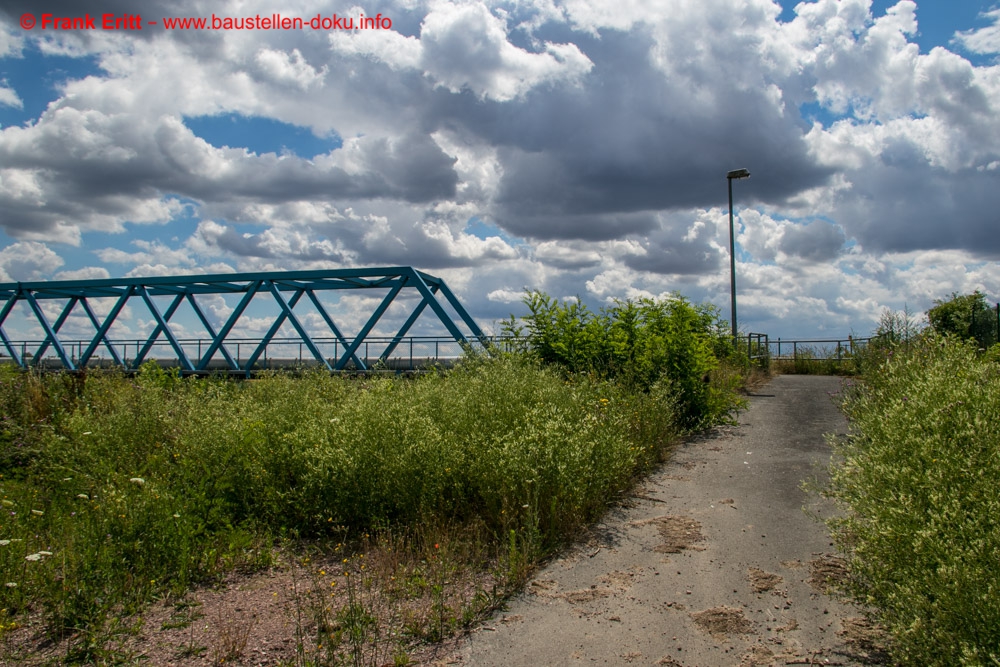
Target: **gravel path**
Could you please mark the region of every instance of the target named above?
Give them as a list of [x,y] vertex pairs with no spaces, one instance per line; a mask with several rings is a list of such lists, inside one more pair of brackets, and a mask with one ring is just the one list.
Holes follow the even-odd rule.
[[511,602],[507,610],[462,641],[443,663],[476,666],[623,664],[697,667],[808,664],[854,665],[864,664],[868,630],[858,610],[824,593],[824,581],[843,572],[825,527],[814,518],[831,510],[827,502],[801,491],[801,481],[821,475],[831,453],[823,434],[844,434],[847,425],[832,396],[840,390],[840,378],[816,376],[779,376],[757,391],[738,425],[681,445],[669,462],[647,480],[628,507],[613,510],[596,531],[594,539],[547,565],[529,584],[526,593]]

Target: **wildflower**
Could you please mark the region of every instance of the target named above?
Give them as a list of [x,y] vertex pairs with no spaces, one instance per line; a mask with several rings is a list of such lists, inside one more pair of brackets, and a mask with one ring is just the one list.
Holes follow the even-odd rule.
[[40,516],[45,514],[44,513],[44,512],[40,510],[32,509],[31,512],[32,514]]
[[136,484],[141,486],[145,484],[145,480],[143,478],[137,477],[132,477],[134,478],[130,478],[129,482],[132,483]]
[[180,518],[180,515],[178,513],[174,513],[173,516],[175,518]]
[[82,494],[77,494],[77,498],[85,500],[89,500],[90,499],[88,495],[86,494],[80,493]]
[[29,561],[34,562],[40,561],[42,557],[42,553],[36,553],[25,556],[25,560]]
[[5,585],[6,587],[11,588],[15,588],[19,585],[15,582],[7,582]]

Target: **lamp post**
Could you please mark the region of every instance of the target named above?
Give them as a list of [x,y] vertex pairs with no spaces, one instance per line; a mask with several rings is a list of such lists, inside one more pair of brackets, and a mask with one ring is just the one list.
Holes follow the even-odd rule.
[[736,293],[735,254],[734,219],[733,208],[732,183],[734,179],[748,178],[751,174],[746,168],[729,171],[727,174],[729,203],[729,220],[730,242],[731,272],[731,294],[732,336],[735,349],[738,345]]

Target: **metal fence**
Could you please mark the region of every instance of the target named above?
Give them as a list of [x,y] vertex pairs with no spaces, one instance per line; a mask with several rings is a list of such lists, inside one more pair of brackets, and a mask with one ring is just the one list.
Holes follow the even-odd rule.
[[[356,353],[366,368],[381,368],[391,370],[417,370],[439,365],[451,365],[469,350],[485,351],[488,346],[510,351],[515,340],[494,336],[485,338],[487,343],[475,338],[463,345],[450,336],[368,336],[360,345]],[[253,371],[276,369],[320,367],[319,363],[301,338],[276,338],[269,340],[252,366]],[[245,364],[260,346],[263,338],[228,338],[227,345],[240,369],[234,372],[221,354],[215,356],[204,372],[211,373],[222,371],[244,373]],[[10,340],[11,344],[30,365],[52,370],[65,368],[61,360],[51,351],[38,362],[31,357],[40,344],[39,340]],[[110,339],[110,343],[118,350],[126,371],[135,370],[133,362],[142,349],[149,344],[148,339]],[[173,346],[168,340],[155,342],[144,358],[166,367],[181,367]],[[342,341],[334,337],[315,337],[310,339],[330,363],[341,357],[346,349]],[[213,342],[209,338],[178,338],[177,343],[191,358],[200,358]],[[78,362],[91,340],[63,340],[63,348],[74,362]],[[88,368],[108,368],[121,366],[108,355],[94,354],[88,361]],[[394,342],[393,352],[386,358],[380,359],[383,351]],[[16,363],[11,357],[0,353],[0,362]],[[353,371],[358,368],[349,363],[344,370]]]
[[822,360],[840,362],[852,358],[854,354],[865,346],[871,339],[870,337],[858,338],[850,336],[846,338],[816,339],[779,339],[767,341],[771,360],[796,361],[803,359]]
[[[464,346],[450,336],[369,336],[358,346],[357,355],[366,368],[374,367],[392,370],[417,370],[439,365],[451,365],[470,350],[483,352],[488,348],[510,351],[522,347],[526,339],[506,336],[484,336],[485,342],[476,338]],[[764,333],[748,333],[740,337],[740,348],[744,345],[750,363],[766,368],[771,361],[825,360],[840,362],[850,358],[872,338],[790,339],[771,339]],[[275,338],[269,340],[251,370],[255,371],[285,368],[306,368],[320,365],[301,338]],[[32,353],[41,343],[37,340],[10,340],[11,346],[33,365],[52,369],[63,368],[62,362],[51,351],[39,363],[32,359]],[[263,338],[228,338],[227,344],[241,370],[260,345]],[[149,340],[144,338],[114,339],[109,341],[119,352],[126,370],[133,370],[132,363]],[[144,357],[166,367],[181,366],[170,341],[160,339]],[[343,341],[335,337],[316,337],[311,340],[329,361],[342,357],[345,349]],[[183,338],[175,340],[191,358],[201,358],[213,341],[205,338]],[[80,339],[63,341],[64,349],[73,361],[79,360],[91,341]],[[92,355],[87,367],[110,367],[118,365],[110,356]],[[211,372],[231,370],[226,361],[218,354],[204,371]],[[387,358],[380,360],[384,350],[395,341],[392,352]],[[0,353],[0,362],[14,362],[9,356]],[[345,370],[358,370],[352,363]]]

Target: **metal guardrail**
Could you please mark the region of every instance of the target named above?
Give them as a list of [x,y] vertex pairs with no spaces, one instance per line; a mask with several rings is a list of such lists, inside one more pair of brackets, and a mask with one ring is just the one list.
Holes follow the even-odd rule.
[[800,359],[823,360],[841,362],[852,357],[855,353],[873,339],[869,337],[856,338],[850,335],[846,338],[816,339],[790,339],[784,340],[780,338],[768,342],[771,360],[777,360],[796,361]]
[[[376,365],[387,346],[395,342],[391,355],[382,362],[381,367],[394,370],[416,370],[437,364],[453,363],[465,353],[462,344],[450,336],[367,336],[355,352],[367,368]],[[252,370],[320,366],[308,348],[308,342],[296,338],[270,338],[261,355],[254,360]],[[264,338],[233,338],[226,340],[234,359],[240,367],[239,374],[245,373],[244,365],[258,349]],[[149,344],[148,338],[110,339],[110,343],[119,351],[126,370],[130,370],[136,355]],[[167,367],[181,366],[172,343],[163,339],[155,342],[144,357]],[[328,360],[335,360],[341,357],[346,349],[342,340],[335,337],[315,337],[310,340]],[[514,343],[513,339],[496,336],[485,336],[486,345],[479,338],[466,342],[469,349],[485,350],[487,345],[509,351]],[[201,355],[213,342],[209,338],[177,338],[176,343],[190,356]],[[73,361],[79,360],[91,340],[62,340],[63,348]],[[38,349],[39,340],[10,340],[11,346],[20,351],[21,358],[33,362],[32,351]],[[88,367],[120,367],[116,360],[107,356],[91,355]],[[64,365],[54,352],[50,352],[37,365],[43,368],[62,369]],[[231,371],[230,366],[220,353],[206,368],[205,372]],[[8,356],[0,353],[0,361],[15,362]],[[343,370],[359,370],[352,363]]]

